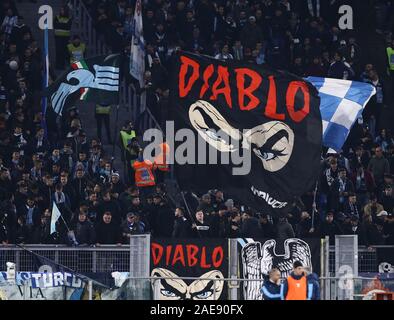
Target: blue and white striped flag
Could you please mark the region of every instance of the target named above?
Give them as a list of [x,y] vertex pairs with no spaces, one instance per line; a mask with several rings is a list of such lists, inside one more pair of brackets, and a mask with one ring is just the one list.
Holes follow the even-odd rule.
[[133,77],[139,81],[141,88],[144,86],[145,60],[145,52],[143,32],[142,9],[141,0],[137,0],[136,3],[134,15],[134,23],[133,34],[131,42],[130,57],[130,73]]
[[361,115],[367,103],[376,92],[375,86],[370,84],[354,81],[333,79],[327,78],[309,77],[305,79],[310,82],[317,88],[321,100],[320,107],[323,125],[323,145],[333,149],[338,152],[344,144],[352,127],[356,121]]
[[53,202],[52,212],[51,216],[50,229],[50,234],[55,233],[56,231],[56,223],[61,216],[61,213],[57,206],[55,202]]

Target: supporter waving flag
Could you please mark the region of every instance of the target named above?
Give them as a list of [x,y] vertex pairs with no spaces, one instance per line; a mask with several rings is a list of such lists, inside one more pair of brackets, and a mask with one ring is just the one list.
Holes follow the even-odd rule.
[[45,95],[50,96],[50,101],[53,109],[57,114],[62,115],[63,110],[73,105],[77,99],[94,102],[98,103],[104,101],[109,104],[117,104],[119,97],[119,76],[120,54],[112,54],[114,55],[100,56],[75,62],[71,66],[71,68],[64,73],[46,90]]
[[353,81],[326,78],[310,77],[305,80],[309,81],[318,89],[321,100],[320,109],[322,117],[323,133],[323,145],[333,149],[338,152],[344,144],[352,127],[357,119],[361,117],[364,108],[373,95],[376,93],[376,89],[371,84]]

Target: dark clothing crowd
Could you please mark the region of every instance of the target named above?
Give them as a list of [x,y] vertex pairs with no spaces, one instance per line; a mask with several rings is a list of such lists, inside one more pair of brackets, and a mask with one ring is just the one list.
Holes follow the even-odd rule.
[[[179,49],[213,56],[217,59],[246,61],[289,71],[301,77],[316,76],[363,81],[375,85],[377,93],[368,104],[352,130],[340,154],[322,149],[321,174],[315,188],[294,202],[288,216],[278,219],[256,209],[247,208],[219,190],[211,190],[204,194],[185,193],[188,206],[175,200],[164,184],[158,183],[150,188],[136,187],[132,174],[126,179],[114,166],[99,137],[87,137],[77,106],[66,110],[62,116],[44,121],[41,103],[43,60],[41,46],[18,14],[15,1],[3,0],[0,6],[0,170],[0,244],[27,243],[67,244],[80,245],[128,243],[130,235],[150,232],[155,237],[212,237],[301,238],[329,236],[332,242],[337,234],[357,234],[360,245],[394,244],[393,192],[394,156],[394,142],[392,131],[394,64],[387,55],[394,46],[392,35],[393,22],[390,9],[380,10],[381,1],[377,1],[376,33],[386,45],[376,48],[376,54],[382,53],[386,60],[387,72],[383,72],[364,51],[359,32],[338,29],[338,8],[344,2],[337,0],[256,0],[218,1],[198,0],[144,0],[142,9],[146,56],[145,83],[142,87],[126,73],[126,79],[138,93],[146,92],[148,106],[160,124],[166,119],[169,93],[169,74],[173,54]],[[118,0],[106,1],[85,0],[96,30],[112,51],[130,55],[130,43],[134,28],[133,21],[135,1]],[[56,65],[58,69],[64,68],[65,62],[85,56],[85,48],[80,39],[69,33],[72,21],[67,17],[73,13],[72,8],[62,12],[56,19],[58,54]],[[62,214],[56,224],[56,232],[51,233],[51,216],[54,202]],[[140,151],[137,143],[133,148],[133,161]],[[392,9],[392,0],[383,2]]]

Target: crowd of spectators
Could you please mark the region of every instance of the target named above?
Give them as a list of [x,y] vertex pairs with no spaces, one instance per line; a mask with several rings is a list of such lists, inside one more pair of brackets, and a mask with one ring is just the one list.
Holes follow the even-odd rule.
[[[241,60],[288,70],[300,76],[325,76],[369,82],[376,87],[377,92],[354,127],[342,152],[338,154],[323,152],[321,174],[316,193],[312,190],[299,199],[295,199],[287,218],[275,219],[262,212],[245,207],[219,190],[211,190],[203,195],[187,194],[188,209],[173,201],[164,184],[157,184],[153,193],[149,195],[133,185],[114,167],[99,138],[86,136],[77,108],[69,109],[57,124],[46,128],[43,124],[40,98],[42,61],[41,51],[30,30],[18,14],[13,1],[6,0],[1,3],[0,18],[3,22],[0,33],[0,199],[0,243],[64,243],[78,245],[127,243],[129,235],[150,232],[156,237],[258,237],[262,238],[317,237],[329,236],[332,242],[336,234],[358,234],[360,245],[394,244],[393,192],[394,154],[394,141],[391,135],[392,123],[385,118],[392,108],[392,81],[387,74],[379,74],[374,65],[365,60],[356,32],[342,31],[337,26],[337,11],[342,1],[233,0],[144,1],[143,16],[146,56],[145,87],[136,89],[147,91],[147,104],[159,121],[165,120],[169,89],[168,76],[171,57],[178,48],[213,56],[219,59]],[[114,52],[129,54],[135,0],[98,1],[84,0],[94,19],[95,27]],[[378,18],[379,32],[386,34],[387,46],[392,45],[390,16]],[[50,219],[54,201],[62,214],[56,233],[50,234]]]

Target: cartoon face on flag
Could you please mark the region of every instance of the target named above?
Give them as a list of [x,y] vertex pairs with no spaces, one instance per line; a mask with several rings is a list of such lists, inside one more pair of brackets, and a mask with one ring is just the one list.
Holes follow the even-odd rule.
[[75,102],[76,98],[74,94],[78,95],[83,100],[98,102],[108,101],[116,102],[119,90],[119,67],[120,55],[112,55],[104,57],[98,57],[82,61],[75,62],[71,65],[71,69],[64,74],[48,89],[53,110],[60,116],[67,103]]
[[[259,211],[275,215],[284,213],[295,196],[300,196],[311,188],[315,183],[319,170],[322,141],[322,122],[319,108],[320,102],[317,90],[308,82],[289,73],[275,71],[265,67],[236,61],[224,62],[204,56],[181,52],[174,71],[170,113],[175,124],[175,132],[187,128],[194,132],[194,140],[202,139],[206,143],[208,151],[204,152],[197,146],[195,152],[200,159],[206,157],[205,165],[199,162],[178,164],[175,157],[175,170],[178,182],[183,189],[204,193],[210,189],[222,189],[228,197],[237,199],[242,203]],[[249,159],[249,170],[242,174],[234,174],[234,169],[240,166],[235,159],[234,155]],[[212,149],[217,155],[217,162],[212,162],[209,158]],[[175,144],[174,151],[181,145]]]

